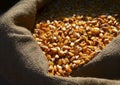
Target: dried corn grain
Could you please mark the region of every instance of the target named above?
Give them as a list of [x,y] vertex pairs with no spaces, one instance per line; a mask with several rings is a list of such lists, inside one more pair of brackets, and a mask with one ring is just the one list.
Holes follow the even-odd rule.
[[[77,68],[77,67],[86,63],[92,59],[94,57],[102,50],[103,50],[108,43],[115,37],[120,34],[120,25],[118,21],[116,20],[114,16],[108,15],[102,15],[95,18],[90,17],[88,16],[86,17],[82,16],[74,15],[71,17],[67,18],[67,17],[62,20],[54,20],[52,21],[48,20],[45,22],[41,22],[38,24],[36,24],[36,26],[33,36],[38,43],[41,49],[44,51],[49,63],[48,73],[53,75],[64,76],[69,76],[71,73],[73,69]],[[39,29],[39,33],[38,31]]]

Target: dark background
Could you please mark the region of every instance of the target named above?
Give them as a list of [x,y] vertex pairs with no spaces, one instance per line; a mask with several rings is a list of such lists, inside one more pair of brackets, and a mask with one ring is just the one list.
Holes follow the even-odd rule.
[[20,0],[0,0],[0,15],[4,13],[5,12],[16,3]]

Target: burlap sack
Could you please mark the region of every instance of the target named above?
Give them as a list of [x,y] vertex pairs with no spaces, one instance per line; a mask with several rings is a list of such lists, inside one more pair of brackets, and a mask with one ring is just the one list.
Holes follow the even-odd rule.
[[119,79],[120,77],[120,67],[119,69],[120,62],[119,64],[120,58],[120,52],[119,54],[120,49],[119,48],[120,36],[119,36],[110,43],[104,51],[103,51],[97,56],[87,64],[82,67],[83,68],[78,68],[78,70],[74,71],[72,75],[75,76],[80,76],[78,77],[63,77],[49,76],[47,73],[48,66],[48,62],[44,55],[43,56],[42,52],[32,36],[31,32],[29,30],[33,28],[35,23],[36,12],[38,8],[42,7],[46,2],[49,2],[49,0],[20,0],[15,6],[10,9],[0,17],[0,75],[1,75],[12,85],[119,85],[120,83]]

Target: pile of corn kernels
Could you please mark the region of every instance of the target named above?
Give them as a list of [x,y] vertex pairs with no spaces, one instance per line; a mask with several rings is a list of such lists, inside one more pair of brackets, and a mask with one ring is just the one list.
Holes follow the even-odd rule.
[[33,35],[35,39],[44,53],[49,62],[49,64],[48,73],[51,75],[63,76],[65,77],[70,75],[74,69],[88,62],[89,61],[104,49],[109,42],[120,33],[119,31],[120,29],[120,23],[116,20],[115,16],[117,15],[111,16],[113,15],[101,15],[97,17],[88,17],[90,16],[85,17],[81,15],[75,15],[75,13],[72,17],[66,18],[59,20],[55,20],[51,21],[49,20],[36,24],[36,29],[35,27]]

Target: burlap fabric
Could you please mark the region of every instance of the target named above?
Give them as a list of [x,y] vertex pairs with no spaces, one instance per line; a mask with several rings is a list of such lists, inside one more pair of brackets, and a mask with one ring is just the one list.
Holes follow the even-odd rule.
[[73,77],[63,77],[49,76],[47,73],[48,66],[48,62],[44,55],[43,56],[42,52],[32,36],[31,32],[29,30],[33,29],[34,27],[36,17],[37,9],[38,9],[43,6],[46,2],[49,2],[49,0],[21,0],[15,5],[0,17],[0,75],[1,75],[12,85],[119,85],[120,83],[119,79],[120,77],[120,47],[119,49],[120,43],[120,35],[116,38],[107,46],[105,50],[104,50],[97,56],[87,64],[73,72],[72,76],[75,76]]

